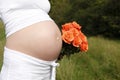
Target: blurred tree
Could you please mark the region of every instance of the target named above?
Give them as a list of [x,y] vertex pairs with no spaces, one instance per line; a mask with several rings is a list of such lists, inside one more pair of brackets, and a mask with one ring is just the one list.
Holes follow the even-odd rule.
[[[115,37],[120,38],[120,0],[51,0],[51,4],[52,6],[51,10],[50,15],[55,21],[59,26],[61,29],[61,25],[67,22],[73,21],[77,21],[82,27],[82,31],[86,34],[90,36],[93,35],[101,35],[109,37]],[[66,50],[68,49],[66,45],[63,45],[63,48],[61,52],[62,54],[73,53],[78,50],[71,48],[71,50]],[[69,52],[70,51],[72,52]]]
[[50,13],[50,14],[52,17],[57,23],[61,28],[61,26],[60,25],[64,23],[72,21],[76,21],[83,26],[82,28],[85,34],[92,35],[102,35],[110,37],[119,37],[120,39],[120,13],[119,15],[120,11],[120,0],[73,0],[75,1],[71,0],[51,0],[52,8],[51,12]]
[[70,8],[71,10],[71,5],[69,0],[53,0],[49,1],[51,2],[51,9],[50,14],[51,16],[59,26],[60,28],[62,23],[63,25],[64,21],[65,23],[66,21],[68,18],[69,17],[65,15],[69,12]]

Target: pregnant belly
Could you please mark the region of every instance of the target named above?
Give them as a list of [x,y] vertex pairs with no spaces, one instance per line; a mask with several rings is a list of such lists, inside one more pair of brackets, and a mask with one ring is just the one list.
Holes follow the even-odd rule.
[[8,37],[6,43],[6,47],[7,47],[11,49],[16,50],[21,52],[32,56],[35,57],[45,60],[52,60],[56,59],[59,55],[62,45],[61,34],[59,29],[56,24],[52,21],[43,21],[29,26],[28,27],[16,32],[17,33],[15,33]]

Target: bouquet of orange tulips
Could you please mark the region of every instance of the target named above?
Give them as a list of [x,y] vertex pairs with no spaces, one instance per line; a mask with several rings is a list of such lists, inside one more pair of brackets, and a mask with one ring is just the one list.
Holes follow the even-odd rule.
[[[66,45],[67,43],[67,46],[71,46],[71,48],[76,48],[77,50],[78,52],[78,50],[82,52],[86,52],[88,50],[88,46],[87,37],[82,33],[81,28],[81,27],[77,22],[73,21],[73,22],[66,23],[62,25],[62,40],[63,40]],[[68,51],[71,50],[70,48]]]

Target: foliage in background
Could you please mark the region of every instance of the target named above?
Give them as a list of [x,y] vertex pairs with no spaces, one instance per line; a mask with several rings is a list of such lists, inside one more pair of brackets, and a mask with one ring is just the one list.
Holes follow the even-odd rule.
[[[120,7],[120,0],[73,0],[51,0],[51,9],[50,16],[54,19],[61,29],[61,25],[67,22],[75,21],[79,23],[82,27],[82,30],[85,35],[90,36],[99,36],[99,35],[112,38],[120,38]],[[66,45],[63,44],[63,50],[66,49]],[[72,48],[71,51],[75,51],[76,50]],[[67,51],[65,52],[69,54]]]
[[62,24],[67,22],[68,21],[70,22],[70,20],[67,20],[69,18],[66,18],[70,16],[67,16],[67,13],[71,10],[72,6],[70,6],[70,1],[68,0],[56,0],[58,1],[54,0],[50,0],[51,4],[51,8],[50,15],[55,21],[58,25],[59,25],[60,29]]
[[5,41],[5,32],[3,28],[3,24],[0,20],[0,68],[2,66],[3,56],[3,52]]
[[60,27],[61,29],[61,25],[64,23],[72,21],[76,21],[83,26],[83,28],[84,32],[88,35],[100,35],[110,37],[115,37],[120,38],[120,12],[119,14],[120,10],[120,0],[73,0],[75,1],[71,0],[51,0],[52,9],[51,10],[50,14],[51,16],[56,22]]
[[60,60],[60,67],[58,67],[57,72],[57,80],[120,80],[120,53],[119,55],[120,51],[120,41],[118,40],[112,40],[104,38],[98,37],[91,37],[88,39],[90,48],[89,49],[87,53],[82,53],[82,54],[80,53],[74,54],[68,57],[69,56],[64,56],[62,60]]

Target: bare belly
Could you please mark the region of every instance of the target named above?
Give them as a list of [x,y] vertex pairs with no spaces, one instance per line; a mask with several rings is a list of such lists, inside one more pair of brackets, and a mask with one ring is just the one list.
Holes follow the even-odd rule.
[[6,47],[10,48],[11,49],[16,50],[18,51],[32,56],[38,58],[45,60],[52,60],[56,59],[59,55],[62,45],[61,34],[59,29],[56,24],[52,21],[41,21],[41,22],[33,24],[33,25],[28,26],[28,27],[16,32],[16,33],[13,34],[6,39]]

